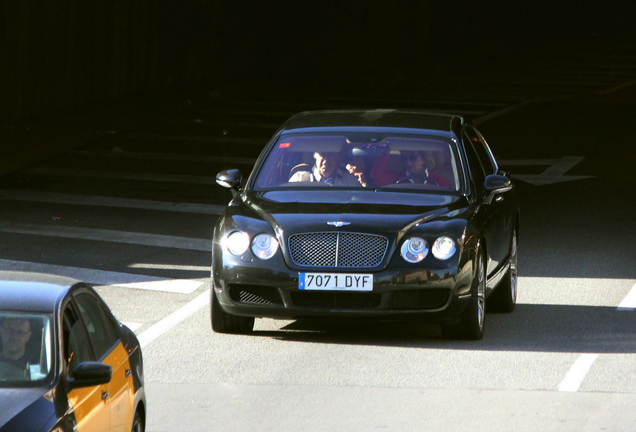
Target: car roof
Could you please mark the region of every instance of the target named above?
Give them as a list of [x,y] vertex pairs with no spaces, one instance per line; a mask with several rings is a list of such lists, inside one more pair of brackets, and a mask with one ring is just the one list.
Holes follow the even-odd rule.
[[412,110],[378,109],[376,110],[338,110],[308,111],[297,114],[288,120],[281,128],[285,131],[300,129],[352,127],[421,129],[449,132],[464,123],[464,118],[458,115]]
[[0,271],[0,309],[15,311],[36,312],[53,313],[64,296],[72,287],[80,282],[74,279],[58,276],[39,273],[7,271]]

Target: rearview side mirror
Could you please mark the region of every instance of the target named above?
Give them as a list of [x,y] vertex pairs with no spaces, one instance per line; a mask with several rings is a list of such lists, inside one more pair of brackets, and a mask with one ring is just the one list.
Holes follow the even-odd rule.
[[503,193],[508,191],[512,189],[512,183],[510,179],[506,176],[493,174],[486,177],[484,184],[485,190],[491,194]]
[[76,366],[72,373],[72,377],[67,380],[71,388],[77,388],[93,386],[109,383],[112,377],[112,367],[109,365],[97,362],[82,362]]

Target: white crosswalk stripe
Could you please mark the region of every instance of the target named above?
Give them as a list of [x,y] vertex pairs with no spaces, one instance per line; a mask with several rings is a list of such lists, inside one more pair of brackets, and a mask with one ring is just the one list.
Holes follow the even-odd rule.
[[211,176],[174,175],[162,174],[164,175],[141,173],[130,173],[111,171],[85,170],[50,168],[33,168],[25,171],[26,173],[35,175],[60,176],[87,178],[115,179],[124,180],[134,180],[141,181],[164,182],[185,183],[211,185],[216,184],[215,177]]
[[134,199],[100,196],[93,196],[47,192],[32,190],[0,190],[0,200],[6,200],[49,203],[90,206],[109,207],[138,209],[162,211],[199,214],[218,214],[222,213],[225,206],[217,205],[190,203],[179,203]]
[[80,151],[71,151],[70,154],[74,154],[104,158],[104,157],[113,158],[154,160],[174,160],[200,163],[204,162],[207,163],[211,162],[218,163],[231,163],[252,165],[256,162],[256,158],[245,158],[237,157],[215,156],[193,155],[159,153],[137,152],[124,151],[120,152],[106,151],[89,151],[84,150]]
[[0,268],[4,270],[25,272],[46,273],[77,279],[98,286],[115,286],[134,289],[156,291],[185,294],[190,294],[201,286],[202,282],[194,280],[178,280],[139,274],[117,272],[48,264],[8,260],[0,259]]
[[59,226],[27,223],[3,221],[0,221],[0,232],[38,235],[42,236],[71,238],[87,240],[114,242],[128,244],[201,251],[211,251],[211,240],[181,237],[165,235],[118,231],[102,229],[67,226]]

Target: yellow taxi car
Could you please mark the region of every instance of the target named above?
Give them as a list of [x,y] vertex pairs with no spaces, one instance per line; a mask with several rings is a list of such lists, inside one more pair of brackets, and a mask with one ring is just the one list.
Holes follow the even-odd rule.
[[143,431],[145,427],[146,405],[143,381],[143,363],[140,345],[134,333],[115,318],[105,303],[89,285],[72,279],[42,274],[0,271],[0,432],[32,432],[41,431],[60,432]]

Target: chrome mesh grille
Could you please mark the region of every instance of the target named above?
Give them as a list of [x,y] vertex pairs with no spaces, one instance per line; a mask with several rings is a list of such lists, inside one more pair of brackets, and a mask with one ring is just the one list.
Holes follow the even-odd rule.
[[292,235],[289,239],[289,248],[293,263],[302,266],[361,268],[365,267],[369,268],[378,266],[384,257],[388,246],[388,239],[382,236],[354,233],[320,232],[316,233],[307,233]]

